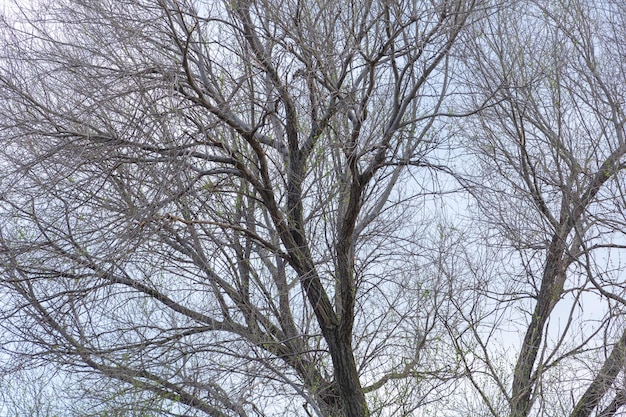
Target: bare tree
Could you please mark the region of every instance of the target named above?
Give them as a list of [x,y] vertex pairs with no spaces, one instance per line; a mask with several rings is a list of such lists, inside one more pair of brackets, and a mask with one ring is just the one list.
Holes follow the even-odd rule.
[[[484,282],[482,303],[489,308],[464,309],[469,327],[456,328],[458,350],[472,349],[465,362],[475,391],[483,400],[480,408],[492,416],[526,417],[531,415],[614,416],[625,404],[623,380],[625,354],[623,261],[625,184],[624,100],[626,60],[625,26],[626,10],[620,1],[517,2],[484,21],[475,38],[473,77],[468,84],[478,97],[495,94],[492,107],[481,113],[466,139],[477,158],[474,173],[477,186],[476,201],[482,224],[488,228],[484,241],[498,253],[486,275],[479,269],[476,274]],[[507,353],[497,350],[498,339],[504,337],[515,350]]]
[[76,393],[94,411],[145,403],[146,410],[177,415],[243,416],[280,414],[366,416],[372,414],[409,415],[417,408],[448,395],[459,373],[444,326],[454,325],[456,311],[448,303],[462,281],[443,274],[447,247],[423,206],[439,190],[435,176],[448,171],[437,162],[447,137],[436,116],[447,114],[453,51],[478,6],[475,1],[252,1],[135,0],[114,2],[74,0],[49,2],[5,19],[0,77],[2,149],[0,256],[1,260],[3,350],[13,358],[65,369],[67,377],[86,389]]

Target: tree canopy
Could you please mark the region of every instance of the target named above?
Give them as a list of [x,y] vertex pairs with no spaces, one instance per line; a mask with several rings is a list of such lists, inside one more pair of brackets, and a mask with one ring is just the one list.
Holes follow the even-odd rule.
[[488,0],[374,1],[302,0],[59,0],[12,7],[2,19],[0,57],[0,303],[0,383],[6,404],[0,413],[29,416],[75,415],[124,416],[400,416],[419,415],[608,417],[622,415],[626,401],[625,284],[623,274],[625,183],[626,7],[619,2],[578,0],[493,2]]

